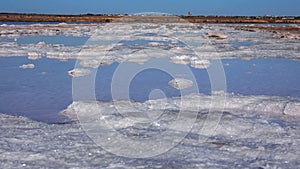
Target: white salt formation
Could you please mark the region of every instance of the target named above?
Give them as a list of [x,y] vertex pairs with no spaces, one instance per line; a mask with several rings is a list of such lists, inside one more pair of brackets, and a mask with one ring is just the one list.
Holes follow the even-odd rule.
[[[107,152],[93,142],[86,134],[79,123],[53,124],[47,124],[38,122],[22,117],[11,116],[0,114],[0,159],[1,167],[6,168],[44,168],[45,166],[49,168],[96,168],[138,168],[230,168],[235,165],[244,168],[295,168],[299,163],[300,132],[299,117],[281,116],[279,117],[269,116],[265,114],[258,114],[254,112],[250,114],[242,111],[233,111],[224,113],[214,135],[205,142],[200,144],[201,135],[197,134],[201,128],[201,125],[206,118],[207,111],[199,114],[194,128],[181,143],[171,150],[161,155],[155,157],[144,159],[134,158],[134,159],[119,157]],[[145,127],[132,128],[129,127],[119,131],[128,136],[129,138],[139,135],[143,135],[160,130],[153,128],[145,131]],[[169,113],[169,120],[174,119],[172,114],[177,115],[170,109],[165,113]],[[108,120],[113,117],[102,117]],[[172,144],[172,140],[169,140],[169,144]],[[110,141],[114,141],[113,137]]]
[[187,79],[177,78],[172,80],[168,83],[168,84],[173,87],[179,90],[180,90],[192,87],[193,85],[193,81]]
[[20,66],[19,67],[19,68],[24,69],[31,69],[35,68],[35,65],[33,64],[24,64]]
[[85,76],[91,73],[90,70],[86,69],[77,68],[79,69],[75,69],[68,71],[68,73],[70,76],[77,77]]
[[[275,34],[271,32],[239,30],[234,28],[239,25],[221,24],[214,25],[208,24],[201,24],[177,23],[156,24],[154,23],[130,23],[126,24],[118,23],[112,23],[108,24],[64,24],[66,25],[59,24],[43,25],[39,24],[31,25],[5,25],[0,27],[0,37],[11,38],[26,36],[58,35],[73,36],[91,36],[85,45],[81,46],[67,46],[56,44],[47,44],[42,42],[35,44],[17,44],[17,42],[0,42],[0,56],[27,56],[31,59],[38,59],[44,56],[50,58],[62,60],[73,59],[78,59],[87,66],[93,67],[102,65],[106,65],[115,62],[122,62],[129,61],[143,63],[151,58],[168,57],[175,63],[186,64],[190,64],[194,67],[199,68],[210,66],[204,60],[231,58],[238,58],[249,59],[258,57],[299,59],[300,53],[299,40],[292,38],[277,38],[279,33]],[[135,41],[144,40],[149,42],[145,44],[126,45],[125,41]],[[232,42],[254,42],[249,45],[239,46],[233,45]],[[152,52],[145,55],[141,59],[136,53],[145,51],[150,49]],[[162,50],[168,51],[170,55],[160,54]]]
[[[74,113],[83,113],[86,111],[82,108],[87,103],[91,109],[95,108],[94,113],[98,111],[95,109],[101,107],[99,111],[108,112],[112,112],[112,105],[121,105],[122,110],[128,110],[128,112],[132,111],[130,107],[139,107],[139,111],[143,110],[146,112],[152,110],[161,110],[167,108],[179,109],[186,111],[197,111],[213,109],[215,111],[223,111],[245,113],[260,113],[274,115],[281,115],[300,116],[300,100],[295,100],[272,96],[243,96],[227,94],[222,93],[218,93],[211,96],[191,94],[191,95],[184,96],[181,98],[170,98],[167,103],[162,99],[153,100],[149,100],[143,103],[134,102],[128,105],[126,101],[102,102],[93,102],[89,103],[81,102],[75,102],[68,107],[64,112],[64,114],[75,118]],[[184,79],[177,79],[177,85],[182,84],[178,89],[182,88],[188,85],[185,84],[193,85],[191,81]],[[218,104],[211,108],[213,100],[217,102],[222,103],[225,97],[225,105]],[[169,82],[175,83],[176,79]],[[80,112],[75,111],[80,109]],[[166,106],[162,106],[163,103]]]

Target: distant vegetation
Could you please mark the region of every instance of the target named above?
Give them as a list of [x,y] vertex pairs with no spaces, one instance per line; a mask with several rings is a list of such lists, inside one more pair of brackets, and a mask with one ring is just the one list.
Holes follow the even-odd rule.
[[[125,16],[146,17],[148,22],[154,21],[158,21],[160,18],[163,21],[168,21],[168,18],[161,18],[164,17],[169,17],[166,14],[161,16],[157,14],[153,15],[148,15],[140,14],[136,15],[120,14],[94,14],[90,13],[77,15],[66,15],[58,14],[60,15],[50,14],[32,14],[10,13],[0,13],[0,21],[5,22],[111,22],[116,20]],[[190,22],[195,23],[293,23],[300,24],[300,16],[182,16],[177,16],[184,19]],[[130,20],[124,20],[126,22]]]

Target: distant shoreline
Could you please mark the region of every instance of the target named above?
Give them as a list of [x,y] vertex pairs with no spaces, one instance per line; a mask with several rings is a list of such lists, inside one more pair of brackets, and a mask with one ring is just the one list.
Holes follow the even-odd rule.
[[257,23],[280,24],[300,24],[300,16],[176,16],[178,17],[171,16],[145,16],[141,15],[135,16],[130,16],[126,14],[92,14],[70,15],[44,14],[32,14],[10,13],[0,13],[0,22],[112,22],[116,21],[121,22],[137,22],[141,21],[144,22],[176,22],[179,20],[183,19],[189,22],[194,23]]

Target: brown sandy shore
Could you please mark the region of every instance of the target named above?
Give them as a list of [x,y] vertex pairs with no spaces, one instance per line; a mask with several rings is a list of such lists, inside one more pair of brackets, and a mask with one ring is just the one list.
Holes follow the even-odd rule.
[[285,23],[300,24],[300,17],[277,17],[267,16],[263,17],[253,16],[252,17],[246,16],[180,16],[176,17],[164,16],[134,16],[128,17],[128,15],[97,15],[93,14],[75,15],[58,15],[50,14],[52,15],[46,14],[29,14],[7,13],[0,13],[0,21],[5,22],[107,22],[120,21],[120,20],[120,18],[128,18],[121,20],[123,22],[127,22],[136,21],[136,17],[140,18],[142,17],[145,22],[155,22],[159,21],[168,22],[176,22],[181,19],[185,20],[192,23]]

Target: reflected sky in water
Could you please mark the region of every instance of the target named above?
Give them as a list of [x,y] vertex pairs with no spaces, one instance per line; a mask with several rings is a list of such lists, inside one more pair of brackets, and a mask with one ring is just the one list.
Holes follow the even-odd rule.
[[[67,119],[63,116],[57,113],[66,108],[72,101],[72,77],[68,75],[68,71],[74,68],[76,60],[71,60],[64,62],[56,60],[44,58],[37,60],[29,60],[24,57],[9,57],[5,58],[0,58],[0,112],[19,115],[24,115],[33,119],[46,122],[61,122]],[[227,92],[244,95],[267,95],[300,98],[300,62],[286,59],[262,59],[248,60],[234,59],[222,60],[226,76],[227,84]],[[164,92],[167,97],[173,97],[180,96],[180,92],[167,84],[173,78],[169,74],[161,70],[155,69],[147,69],[138,73],[131,81],[129,91],[130,99],[141,102],[143,102],[149,99],[149,94],[155,89],[159,89]],[[115,70],[119,67],[120,63],[114,63],[107,66],[103,66],[98,69],[95,83],[96,85],[96,95],[98,100],[107,101],[111,101],[111,83]],[[211,90],[209,77],[206,69],[197,69],[189,67],[195,76],[200,93],[210,94]],[[177,66],[183,66],[172,63],[167,59],[154,59],[149,62],[169,62],[168,65],[172,65],[175,70]],[[20,69],[18,66],[30,63],[36,64],[34,69]],[[130,63],[130,66],[141,66],[140,64]]]

